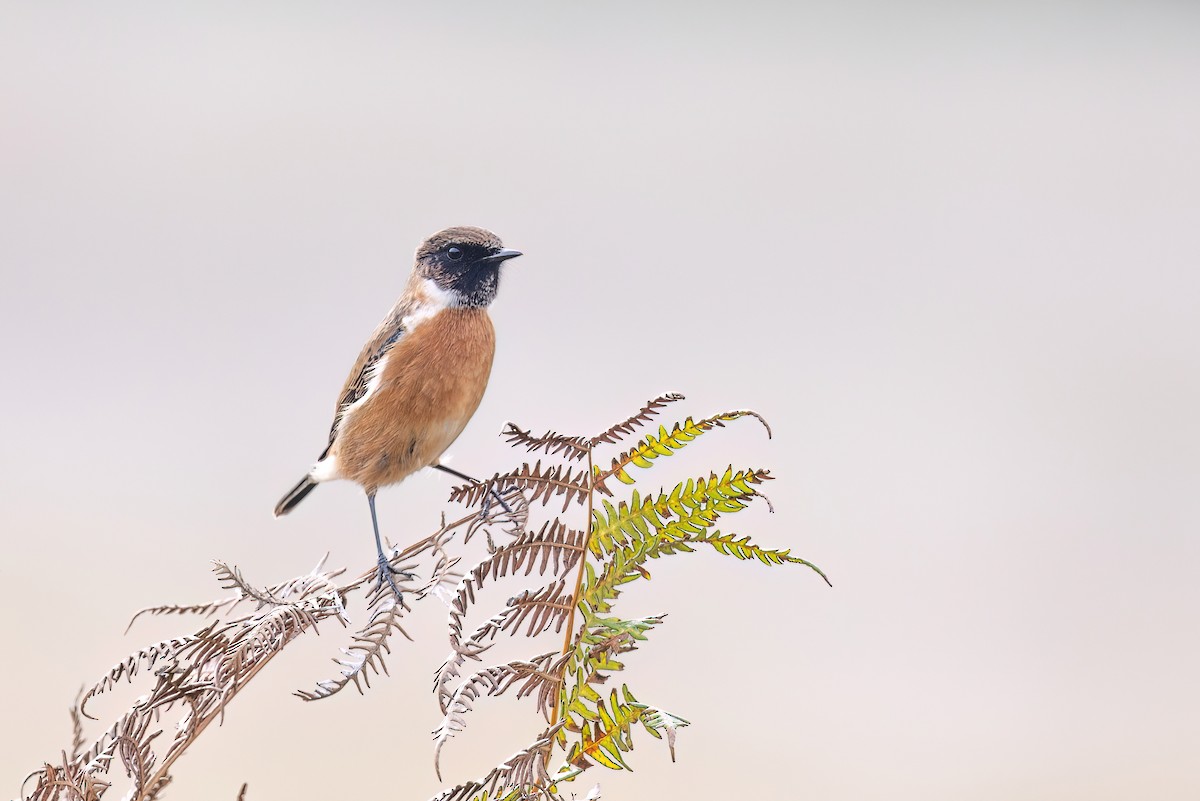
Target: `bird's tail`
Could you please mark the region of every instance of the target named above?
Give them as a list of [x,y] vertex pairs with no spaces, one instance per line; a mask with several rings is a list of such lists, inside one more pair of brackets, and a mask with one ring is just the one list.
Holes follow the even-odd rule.
[[279,517],[288,513],[297,505],[318,485],[313,479],[307,475],[281,499],[274,508],[274,516]]

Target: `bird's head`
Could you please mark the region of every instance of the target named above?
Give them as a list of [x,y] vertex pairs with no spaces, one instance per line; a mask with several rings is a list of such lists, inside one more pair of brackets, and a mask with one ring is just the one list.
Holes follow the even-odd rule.
[[446,228],[426,239],[416,251],[414,277],[431,282],[437,289],[446,293],[449,306],[485,307],[494,300],[497,292],[500,267],[506,260],[522,255],[519,251],[505,249],[500,239],[493,233],[481,228],[466,226]]

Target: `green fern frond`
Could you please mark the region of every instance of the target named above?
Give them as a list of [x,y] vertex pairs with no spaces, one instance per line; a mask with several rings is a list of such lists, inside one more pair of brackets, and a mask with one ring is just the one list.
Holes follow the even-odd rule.
[[[580,740],[572,745],[567,758],[568,763],[577,767],[587,767],[593,762],[614,770],[630,770],[622,754],[633,749],[631,727],[638,722],[647,709],[643,706],[621,701],[615,688],[611,694],[607,706],[602,698],[597,704],[597,716],[595,722],[585,722],[582,727]],[[628,698],[628,687],[622,687]]]
[[596,618],[588,622],[594,627],[584,639],[586,643],[588,637],[594,638],[592,644],[598,644],[603,641],[618,637],[641,641],[647,640],[646,632],[662,623],[665,615],[656,616],[626,620],[615,618]]
[[614,476],[623,483],[634,484],[634,479],[625,469],[631,465],[643,468],[652,468],[654,460],[662,456],[668,456],[681,449],[698,437],[714,428],[722,428],[728,422],[744,417],[753,417],[761,422],[770,437],[771,430],[765,419],[757,413],[749,410],[732,410],[699,420],[689,417],[681,423],[676,423],[670,431],[661,425],[657,435],[647,435],[630,449],[613,459],[609,469],[594,468],[593,472],[597,484],[601,485],[610,477]]
[[813,563],[790,554],[790,550],[775,550],[763,548],[751,542],[748,537],[738,538],[711,529],[721,514],[741,511],[758,493],[754,486],[770,478],[768,471],[745,470],[734,472],[731,467],[720,479],[716,475],[679,485],[671,493],[642,498],[634,490],[629,504],[603,502],[603,509],[594,510],[592,535],[588,550],[602,561],[603,569],[597,573],[587,562],[580,598],[580,608],[589,624],[611,608],[623,585],[650,576],[643,564],[648,560],[695,550],[693,544],[706,543],[722,554],[741,559],[756,559],[766,564],[802,564],[813,570],[831,585],[827,576]]
[[[743,417],[754,417],[772,434],[766,421],[754,411],[734,410],[698,420],[691,418],[647,434],[603,469],[594,464],[594,448],[619,441],[679,397],[672,395],[654,399],[633,417],[590,439],[549,432],[540,438],[510,425],[506,435],[512,444],[568,462],[587,458],[587,469],[576,473],[566,466],[524,465],[520,471],[493,477],[486,485],[519,488],[534,493],[531,502],[564,496],[564,512],[572,502],[586,504],[590,520],[585,532],[570,531],[557,519],[551,524],[565,535],[545,538],[550,542],[511,542],[485,559],[462,580],[451,604],[451,639],[454,649],[437,681],[439,698],[449,709],[446,740],[457,731],[476,696],[490,694],[493,676],[476,673],[463,684],[457,674],[469,660],[477,660],[500,633],[534,635],[554,627],[566,636],[558,655],[546,654],[529,663],[510,663],[494,683],[501,690],[522,681],[517,696],[536,695],[538,708],[551,726],[546,733],[549,749],[561,748],[567,759],[548,785],[542,775],[524,785],[555,799],[554,781],[568,781],[596,763],[614,770],[629,770],[626,754],[633,749],[632,728],[639,723],[651,737],[666,740],[674,761],[676,733],[690,722],[667,711],[638,702],[625,684],[605,692],[614,673],[624,670],[624,655],[639,648],[663,617],[625,618],[613,616],[613,606],[627,584],[648,577],[648,560],[694,551],[703,543],[723,555],[770,564],[803,564],[828,580],[817,567],[785,550],[764,548],[743,537],[723,534],[715,528],[720,517],[747,509],[771,475],[767,470],[728,468],[643,495],[634,489],[624,498],[615,497],[605,484],[609,477],[633,485],[630,467],[651,468],[660,457],[674,454],[703,434]],[[548,588],[525,593],[463,641],[462,621],[475,593],[488,577],[532,571],[559,576]],[[507,794],[514,786],[507,764],[479,783],[446,798],[456,801],[494,801],[498,787]],[[464,503],[479,502],[489,486],[469,486],[457,489],[454,498]],[[576,571],[575,590],[569,595],[560,569]],[[444,698],[453,680],[460,680],[461,694]]]
[[594,509],[589,549],[594,556],[601,558],[619,548],[656,534],[677,540],[688,533],[699,533],[711,527],[722,513],[733,513],[745,508],[753,498],[761,494],[753,487],[772,478],[767,470],[750,469],[735,471],[730,466],[720,478],[715,473],[677,485],[669,495],[661,492],[656,496],[641,496],[634,490],[628,503],[621,501],[616,506],[602,498],[602,509]]
[[648,558],[644,542],[636,545],[621,548],[612,553],[603,570],[597,573],[590,562],[584,562],[585,578],[581,588],[579,606],[586,620],[593,619],[600,614],[611,611],[611,604],[620,593],[620,587],[644,576],[639,564]]
[[718,531],[700,533],[690,538],[689,542],[709,544],[718,552],[742,560],[756,559],[766,565],[799,564],[808,567],[818,574],[831,587],[831,582],[819,567],[809,561],[790,555],[790,549],[777,550],[764,548],[752,543],[747,535],[738,539],[734,534],[722,534]]
[[[588,618],[567,661],[567,672],[573,673],[578,680],[575,685],[603,684],[609,678],[605,674],[625,669],[623,663],[617,660],[616,656],[636,650],[636,643],[647,641],[646,632],[663,622],[664,615],[628,620],[613,618]],[[584,690],[578,697],[594,703],[599,697]],[[567,706],[578,698],[575,694],[564,695]]]

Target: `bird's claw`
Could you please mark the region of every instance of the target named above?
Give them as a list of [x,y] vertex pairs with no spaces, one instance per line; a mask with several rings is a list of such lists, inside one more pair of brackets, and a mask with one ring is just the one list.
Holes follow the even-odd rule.
[[415,577],[410,573],[394,567],[386,556],[381,553],[378,558],[377,573],[375,588],[375,592],[382,591],[385,581],[395,595],[398,603],[402,603],[403,595],[393,576],[401,576],[405,580],[410,580]]
[[489,487],[489,492],[484,495],[481,507],[481,516],[488,520],[493,499],[500,505],[504,512],[511,515],[513,510],[504,499],[502,495],[494,487]]

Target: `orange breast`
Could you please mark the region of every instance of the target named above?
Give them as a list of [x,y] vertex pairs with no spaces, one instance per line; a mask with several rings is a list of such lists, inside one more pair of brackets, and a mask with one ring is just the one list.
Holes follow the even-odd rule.
[[486,310],[448,308],[418,324],[388,352],[377,389],[341,424],[330,454],[336,457],[341,476],[362,484],[368,491],[399,481],[416,470],[434,463],[459,435],[479,405],[489,378],[495,347],[494,329]]

